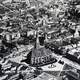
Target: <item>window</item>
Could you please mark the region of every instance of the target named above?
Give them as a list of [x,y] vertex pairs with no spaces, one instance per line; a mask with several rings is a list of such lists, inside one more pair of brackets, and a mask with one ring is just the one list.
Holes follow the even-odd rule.
[[35,63],[38,63],[38,58],[35,58]]
[[39,62],[40,64],[41,62],[41,57],[38,58]]

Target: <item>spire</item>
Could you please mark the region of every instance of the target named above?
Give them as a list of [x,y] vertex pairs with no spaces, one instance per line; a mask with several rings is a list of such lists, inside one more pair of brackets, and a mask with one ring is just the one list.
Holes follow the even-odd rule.
[[47,42],[48,41],[47,37],[46,26],[45,28],[45,42]]
[[35,44],[35,48],[38,49],[40,48],[39,36],[39,32],[37,30],[36,35],[36,39]]

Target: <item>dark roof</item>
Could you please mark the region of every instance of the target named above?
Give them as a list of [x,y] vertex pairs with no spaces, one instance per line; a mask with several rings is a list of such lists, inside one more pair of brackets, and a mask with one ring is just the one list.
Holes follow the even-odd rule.
[[56,77],[58,77],[58,76],[60,73],[60,71],[43,71],[45,72],[52,75]]
[[53,75],[43,72],[42,74],[37,77],[31,80],[48,80],[51,79],[49,80],[53,79]]
[[36,57],[40,57],[52,54],[52,52],[50,50],[43,47],[38,49],[33,48],[31,51],[31,58]]

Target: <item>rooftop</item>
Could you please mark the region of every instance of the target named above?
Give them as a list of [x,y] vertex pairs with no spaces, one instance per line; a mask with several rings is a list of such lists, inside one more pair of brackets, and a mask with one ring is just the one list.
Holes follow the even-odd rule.
[[38,49],[33,48],[31,51],[32,55],[31,53],[31,57],[39,57],[46,56],[52,54],[52,52],[50,50],[43,47]]

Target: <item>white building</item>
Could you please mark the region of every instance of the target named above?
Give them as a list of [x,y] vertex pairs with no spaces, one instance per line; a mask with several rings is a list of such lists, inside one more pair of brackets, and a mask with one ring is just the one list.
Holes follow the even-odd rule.
[[77,27],[74,35],[75,38],[80,36],[79,35],[78,29]]
[[13,1],[11,0],[7,0],[3,1],[3,4],[10,3]]

